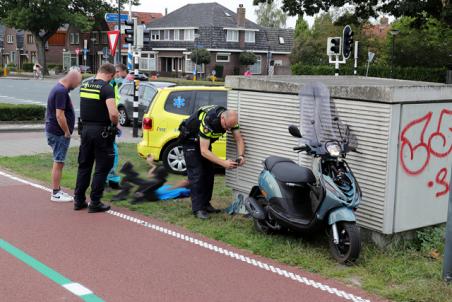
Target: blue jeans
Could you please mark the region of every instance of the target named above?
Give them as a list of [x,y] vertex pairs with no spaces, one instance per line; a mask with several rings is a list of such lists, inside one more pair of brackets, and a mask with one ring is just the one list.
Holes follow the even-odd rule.
[[66,158],[67,153],[70,143],[70,138],[67,138],[62,135],[61,136],[46,132],[47,139],[48,145],[52,148],[53,152],[53,158],[54,162],[60,163],[64,163]]

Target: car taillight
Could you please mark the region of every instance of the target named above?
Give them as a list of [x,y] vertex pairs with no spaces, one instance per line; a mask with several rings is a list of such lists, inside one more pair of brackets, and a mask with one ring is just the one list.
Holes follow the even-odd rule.
[[150,118],[144,118],[143,121],[143,129],[146,130],[151,130],[152,128],[152,119]]

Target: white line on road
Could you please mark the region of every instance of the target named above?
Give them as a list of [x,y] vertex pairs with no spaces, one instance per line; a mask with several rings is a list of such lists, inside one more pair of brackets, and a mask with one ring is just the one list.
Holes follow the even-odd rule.
[[[111,210],[106,213],[120,218],[165,234],[209,250],[249,264],[259,268],[303,284],[311,287],[316,288],[333,295],[355,302],[369,302],[371,301],[363,298],[313,280],[302,276],[260,261],[255,259],[217,246],[212,244],[172,230],[160,226],[116,211]],[[1,171],[0,170],[0,175],[4,176],[11,179],[31,186],[48,192],[53,192],[50,188],[28,181]]]

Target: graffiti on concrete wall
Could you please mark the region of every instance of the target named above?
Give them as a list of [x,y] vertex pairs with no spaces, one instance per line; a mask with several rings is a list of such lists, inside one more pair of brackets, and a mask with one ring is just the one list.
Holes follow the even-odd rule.
[[[442,109],[439,113],[429,112],[423,116],[415,119],[403,126],[400,139],[400,161],[403,171],[410,176],[419,176],[427,171],[431,162],[439,160],[447,165],[447,160],[440,159],[446,159],[452,154],[452,110]],[[429,171],[435,175],[426,185],[435,192],[435,197],[440,197],[448,194],[450,190],[448,173],[449,171],[449,166],[444,166],[437,171]]]

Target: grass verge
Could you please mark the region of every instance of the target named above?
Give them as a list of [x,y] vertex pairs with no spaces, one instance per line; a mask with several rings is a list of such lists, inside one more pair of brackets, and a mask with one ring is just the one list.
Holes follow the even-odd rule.
[[[330,258],[326,239],[323,237],[309,240],[289,235],[266,236],[258,233],[253,229],[251,220],[238,216],[229,216],[225,214],[216,215],[207,221],[196,220],[190,213],[190,199],[179,200],[132,205],[122,202],[115,204],[183,227],[206,236],[275,260],[313,272],[329,278],[333,278],[363,289],[367,291],[395,301],[443,302],[452,300],[452,287],[441,281],[442,258],[444,247],[444,226],[426,229],[418,232],[415,240],[402,242],[391,248],[381,250],[369,243],[364,244],[360,259],[354,266],[346,267],[338,264]],[[31,156],[9,157],[0,157],[0,167],[28,177],[49,183],[52,161],[50,153]],[[137,157],[135,144],[120,144],[120,164],[130,159],[140,173],[146,172],[145,162]],[[218,175],[216,179],[213,204],[218,207],[226,207],[231,201],[231,191],[224,185],[224,176]],[[62,183],[64,187],[75,188],[77,150],[72,148],[69,153]],[[181,179],[181,176],[171,175],[169,182]],[[107,192],[105,197],[106,201],[113,193]]]

